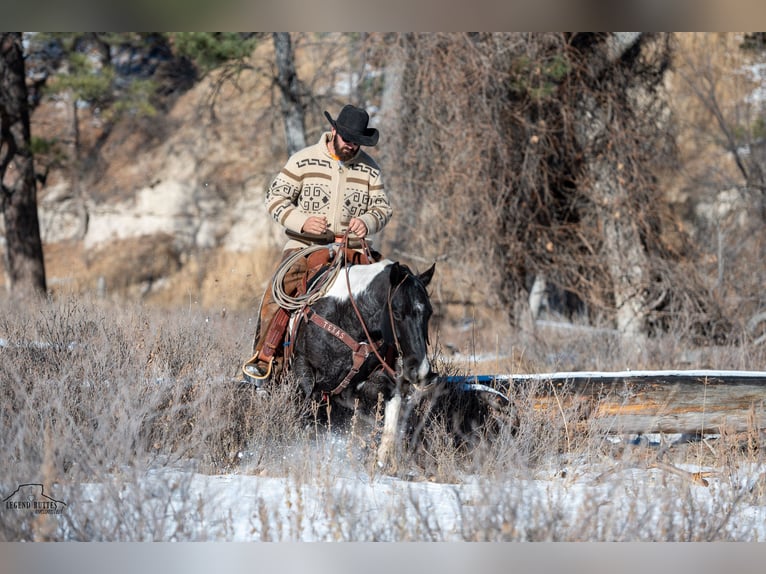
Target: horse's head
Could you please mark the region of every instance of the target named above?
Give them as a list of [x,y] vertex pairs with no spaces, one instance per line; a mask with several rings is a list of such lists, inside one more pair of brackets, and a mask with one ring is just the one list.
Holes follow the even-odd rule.
[[394,262],[390,269],[390,292],[387,317],[383,326],[384,336],[396,346],[400,356],[401,366],[400,376],[406,381],[413,383],[424,380],[432,373],[427,354],[429,320],[433,312],[429,297],[426,289],[434,274],[435,264],[422,274],[416,275],[406,266]]

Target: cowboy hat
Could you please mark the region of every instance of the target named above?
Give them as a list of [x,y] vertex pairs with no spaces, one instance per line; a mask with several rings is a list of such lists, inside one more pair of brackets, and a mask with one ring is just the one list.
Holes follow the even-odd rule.
[[365,110],[349,104],[343,107],[335,121],[326,110],[324,113],[332,126],[346,142],[351,143],[368,146],[376,146],[379,136],[378,130],[374,128],[368,128],[369,116]]

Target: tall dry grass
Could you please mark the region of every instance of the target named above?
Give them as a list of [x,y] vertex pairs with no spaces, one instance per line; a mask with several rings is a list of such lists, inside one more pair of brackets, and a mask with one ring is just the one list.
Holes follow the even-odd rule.
[[[0,351],[0,393],[3,405],[0,415],[0,432],[3,451],[9,455],[3,465],[2,492],[12,492],[19,483],[69,484],[110,482],[114,476],[129,481],[137,474],[159,466],[189,465],[202,472],[218,472],[236,467],[245,452],[259,466],[281,458],[282,445],[301,434],[296,403],[286,398],[287,388],[264,398],[231,382],[252,338],[250,317],[212,315],[194,307],[176,313],[137,305],[120,306],[100,301],[64,297],[32,307],[4,305],[0,326],[4,344]],[[4,513],[1,518],[6,539],[36,538],[33,525]],[[78,539],[122,537],[119,530],[90,534],[82,524],[72,523],[70,536]]]
[[[5,497],[21,484],[38,483],[68,505],[62,515],[50,516],[0,509],[1,540],[306,540],[707,540],[748,539],[747,532],[733,530],[730,518],[739,508],[764,506],[763,457],[760,432],[730,433],[690,443],[667,437],[659,447],[639,438],[606,437],[601,426],[593,425],[570,388],[562,387],[553,400],[541,401],[542,389],[528,386],[512,392],[513,411],[500,410],[471,426],[433,396],[411,406],[410,432],[401,438],[395,474],[389,475],[375,464],[375,447],[380,435],[380,413],[341,412],[309,407],[297,399],[290,384],[272,388],[267,395],[234,384],[241,361],[249,355],[253,324],[250,314],[211,312],[193,305],[172,310],[63,295],[35,305],[3,301],[0,316],[0,451],[3,455],[0,492]],[[580,356],[582,368],[615,368],[618,364],[609,336],[597,332],[588,337],[517,335],[514,345],[525,350],[525,368],[542,371],[562,362],[565,352]],[[198,475],[251,476],[284,479],[283,508],[254,492],[245,534],[235,507],[222,515],[215,501],[199,494]],[[384,512],[371,512],[363,494],[347,484],[395,479],[455,485],[456,511],[444,514],[443,502],[412,493],[389,501]],[[710,355],[711,367],[750,368],[763,361],[763,349],[721,349]],[[668,367],[683,349],[659,342],[638,356],[647,366]],[[720,491],[709,505],[699,503],[700,480],[714,476]],[[437,348],[435,362],[442,375],[467,372]],[[553,486],[547,497],[528,491],[530,484],[542,480]],[[603,489],[583,489],[583,477]],[[575,505],[561,493],[577,497]]]

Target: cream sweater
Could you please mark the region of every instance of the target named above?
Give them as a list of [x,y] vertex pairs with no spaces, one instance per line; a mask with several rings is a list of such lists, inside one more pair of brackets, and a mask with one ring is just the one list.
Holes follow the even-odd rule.
[[[385,191],[380,168],[370,156],[360,149],[352,159],[346,162],[341,162],[330,155],[326,144],[332,132],[324,132],[317,143],[295,153],[275,177],[266,193],[265,205],[272,218],[288,230],[299,232],[309,216],[326,215],[329,229],[337,235],[344,234],[351,218],[358,217],[364,221],[368,230],[368,236],[379,232],[391,219],[392,209]],[[306,246],[298,241],[289,239],[284,249]]]

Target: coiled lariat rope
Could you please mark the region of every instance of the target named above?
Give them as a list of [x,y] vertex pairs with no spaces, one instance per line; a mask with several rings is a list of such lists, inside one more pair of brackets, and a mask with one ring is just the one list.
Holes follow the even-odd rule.
[[298,310],[311,305],[324,295],[342,268],[344,258],[341,249],[332,257],[330,267],[323,272],[305,294],[289,295],[284,291],[284,278],[296,261],[301,258],[308,257],[311,253],[322,250],[332,250],[337,244],[317,245],[304,248],[291,255],[281,263],[274,276],[271,288],[274,301],[281,307],[290,311]]

